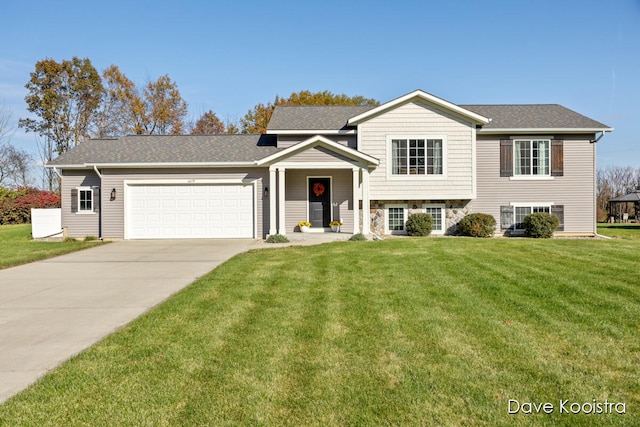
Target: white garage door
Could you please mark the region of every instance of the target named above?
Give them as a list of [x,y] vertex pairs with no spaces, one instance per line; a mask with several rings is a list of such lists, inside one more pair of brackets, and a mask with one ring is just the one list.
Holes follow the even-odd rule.
[[253,185],[226,184],[222,185],[129,185],[127,192],[127,238],[132,239],[208,238],[254,238],[254,230]]

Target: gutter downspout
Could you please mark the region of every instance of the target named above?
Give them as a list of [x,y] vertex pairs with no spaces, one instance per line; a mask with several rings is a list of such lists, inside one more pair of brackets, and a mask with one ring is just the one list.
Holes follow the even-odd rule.
[[52,169],[57,176],[62,180],[62,176],[56,167],[52,167]]
[[100,181],[100,198],[99,213],[98,211],[99,217],[99,236],[98,236],[100,241],[103,241],[102,230],[103,230],[103,226],[102,222],[103,218],[102,213],[102,208],[103,208],[102,204],[103,190],[102,192],[103,187],[102,182],[102,175],[99,171],[96,165],[93,165],[93,168],[97,176],[99,177]]

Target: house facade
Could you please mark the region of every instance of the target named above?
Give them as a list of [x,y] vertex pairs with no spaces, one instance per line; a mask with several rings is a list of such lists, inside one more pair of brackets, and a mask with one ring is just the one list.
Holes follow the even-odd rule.
[[588,235],[595,234],[595,165],[596,143],[611,128],[559,105],[457,105],[419,90],[378,106],[276,107],[265,135],[157,136],[127,136],[115,140],[88,140],[47,164],[62,176],[62,224],[70,237],[98,236],[107,239],[205,238],[263,238],[268,235],[298,232],[298,221],[311,222],[311,232],[327,232],[331,221],[341,221],[343,233],[404,234],[407,217],[413,212],[427,212],[434,218],[434,234],[456,234],[459,221],[470,212],[490,213],[497,219],[496,233],[519,233],[521,221],[528,213],[544,211],[558,216],[562,223],[558,233]]

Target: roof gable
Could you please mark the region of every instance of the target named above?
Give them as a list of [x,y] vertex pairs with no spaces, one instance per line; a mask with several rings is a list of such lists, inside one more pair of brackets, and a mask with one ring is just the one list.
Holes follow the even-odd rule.
[[353,126],[357,125],[374,117],[397,107],[416,100],[420,100],[427,103],[449,111],[459,116],[464,117],[477,124],[482,125],[489,123],[489,119],[479,114],[420,90],[417,90],[381,105],[356,116],[352,117],[348,120],[348,124]]
[[366,154],[330,140],[320,135],[315,135],[313,137],[273,154],[258,161],[256,165],[267,165],[282,161],[305,150],[314,148],[320,146],[350,159],[368,164],[379,165],[379,160]]

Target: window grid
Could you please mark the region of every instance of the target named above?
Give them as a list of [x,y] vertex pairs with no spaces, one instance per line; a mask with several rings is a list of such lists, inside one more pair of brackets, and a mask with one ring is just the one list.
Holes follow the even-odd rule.
[[397,175],[443,175],[443,139],[394,139],[391,141],[392,163],[392,174]]
[[550,140],[517,140],[514,142],[515,146],[515,175],[550,175]]
[[92,190],[88,189],[80,189],[78,192],[78,201],[79,205],[78,207],[78,211],[93,211],[92,200]]
[[432,219],[432,229],[435,230],[441,231],[442,229],[442,208],[438,207],[426,207],[425,212],[431,215]]
[[388,227],[390,232],[395,231],[403,231],[405,222],[404,215],[404,208],[390,207],[388,210]]

